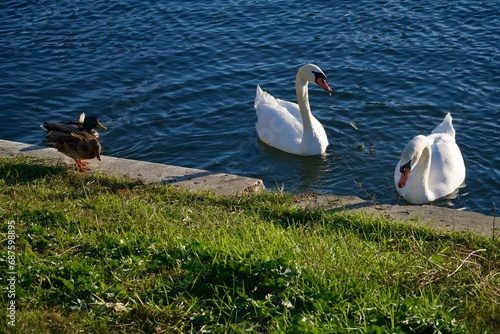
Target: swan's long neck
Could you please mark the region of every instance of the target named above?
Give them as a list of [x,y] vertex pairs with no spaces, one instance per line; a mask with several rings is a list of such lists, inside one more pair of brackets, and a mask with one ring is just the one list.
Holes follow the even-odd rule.
[[414,167],[413,180],[410,180],[412,189],[414,187],[419,187],[421,192],[427,193],[429,190],[429,180],[431,160],[432,156],[430,144],[426,144],[423,148],[419,159],[416,166]]
[[303,79],[297,75],[295,82],[295,84],[297,99],[301,115],[303,127],[303,135],[302,140],[312,135],[312,115],[309,102],[308,93],[308,82]]

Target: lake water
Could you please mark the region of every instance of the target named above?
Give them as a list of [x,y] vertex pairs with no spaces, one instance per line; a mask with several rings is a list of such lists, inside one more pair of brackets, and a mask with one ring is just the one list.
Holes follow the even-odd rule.
[[[45,121],[76,119],[81,112],[97,116],[110,131],[100,131],[104,155],[135,159],[236,174],[263,179],[267,188],[283,187],[288,193],[310,192],[354,195],[388,204],[405,204],[394,189],[393,173],[404,145],[417,134],[428,134],[451,111],[467,171],[465,184],[453,195],[434,204],[490,214],[500,205],[500,63],[500,6],[498,1],[459,0],[455,1],[313,1],[303,2],[277,1],[85,1],[55,1],[3,1],[0,7],[0,138],[43,145],[45,135],[38,126]],[[330,96],[317,86],[309,85],[312,112],[324,124],[330,143],[326,155],[319,157],[301,157],[283,153],[259,142],[255,128],[256,116],[253,106],[256,84],[280,99],[295,101],[294,81],[297,68],[310,62],[320,65],[335,93]]]

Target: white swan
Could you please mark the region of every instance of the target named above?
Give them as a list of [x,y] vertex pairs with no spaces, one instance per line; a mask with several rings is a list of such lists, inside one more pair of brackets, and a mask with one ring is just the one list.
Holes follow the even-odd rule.
[[433,130],[431,135],[426,136],[420,135],[414,137],[404,149],[400,160],[395,168],[394,179],[396,189],[401,196],[407,201],[413,204],[421,204],[433,201],[451,193],[461,185],[464,181],[466,172],[464,162],[461,152],[455,141],[455,131],[452,124],[452,118],[449,112],[441,123]]
[[257,86],[254,105],[257,115],[256,129],[260,140],[269,145],[289,153],[305,156],[323,154],[328,146],[328,140],[324,129],[320,122],[312,115],[309,103],[308,94],[308,82],[314,82],[330,93],[332,92],[326,81],[326,76],[318,66],[311,64],[307,64],[299,68],[296,77],[295,86],[298,104],[274,98],[274,97]]

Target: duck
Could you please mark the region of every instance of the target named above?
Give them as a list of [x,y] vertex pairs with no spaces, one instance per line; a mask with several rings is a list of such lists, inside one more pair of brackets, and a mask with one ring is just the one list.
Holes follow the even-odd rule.
[[90,133],[99,140],[99,133],[94,129],[97,128],[107,130],[107,128],[101,124],[95,116],[90,116],[86,117],[84,112],[80,114],[78,121],[49,122],[45,122],[44,124],[39,126],[43,129],[48,133],[52,131],[60,131],[65,133],[86,131]]
[[97,127],[106,130],[107,128],[100,123],[95,116],[86,117],[82,112],[77,122],[70,121],[68,122],[45,122],[41,127],[48,132],[48,142],[56,148],[60,152],[75,160],[78,170],[82,172],[89,170],[87,161],[82,161],[97,158],[100,162],[101,158],[100,154],[102,149],[98,139],[100,135],[93,129]]
[[308,82],[315,83],[321,87],[331,95],[332,91],[326,81],[326,76],[322,70],[315,64],[305,64],[298,69],[295,81],[295,89],[298,103],[291,102],[275,98],[267,92],[264,92],[259,85],[257,85],[254,106],[257,116],[256,129],[259,139],[264,143],[285,152],[302,156],[311,156],[324,154],[329,143],[324,127],[312,114],[308,96]]
[[52,138],[56,148],[58,151],[75,160],[78,170],[82,172],[89,170],[87,166],[89,163],[82,160],[88,160],[96,158],[101,162],[101,146],[99,140],[90,133],[88,132],[82,131],[80,132],[71,132],[63,134],[58,134]]
[[463,184],[466,174],[466,170],[461,151],[455,140],[455,130],[452,124],[452,116],[448,112],[443,121],[432,131],[430,135],[417,135],[409,142],[403,150],[399,161],[396,166],[394,173],[394,182],[397,192],[408,202],[412,204],[425,204],[446,196],[450,194]]

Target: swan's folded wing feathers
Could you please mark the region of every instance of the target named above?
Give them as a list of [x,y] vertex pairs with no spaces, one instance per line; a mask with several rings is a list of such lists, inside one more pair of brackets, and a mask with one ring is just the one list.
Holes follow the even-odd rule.
[[289,113],[291,115],[301,124],[302,124],[302,118],[298,104],[284,100],[278,99],[276,99],[279,106],[280,106],[286,109]]
[[292,117],[287,109],[279,105],[275,104],[259,103],[256,108],[257,117],[256,128],[260,139],[265,143],[287,152],[286,148],[291,144],[298,145],[302,136],[302,125],[296,118]]
[[[281,112],[292,116],[301,123],[301,117],[300,110],[298,104],[284,100],[276,98],[267,92],[262,90],[259,86],[257,86],[255,99],[254,103],[254,107],[261,115],[263,111],[258,109],[266,105],[268,108],[281,110]],[[285,118],[289,118],[286,115]]]
[[258,105],[263,104],[278,105],[277,99],[267,92],[263,91],[260,87],[261,86],[257,86],[256,91],[256,95],[254,103],[254,106],[256,109]]
[[450,113],[448,113],[445,117],[442,123],[439,124],[432,132],[432,134],[442,133],[446,133],[450,134],[454,139],[455,135],[455,131],[452,124],[452,118]]
[[290,117],[290,113],[286,108],[279,106],[274,106],[267,104],[259,105],[259,106],[256,110],[258,117],[257,126],[261,125],[263,127],[270,127],[273,132],[281,132],[289,126],[292,134],[302,136],[302,126],[299,120]]

